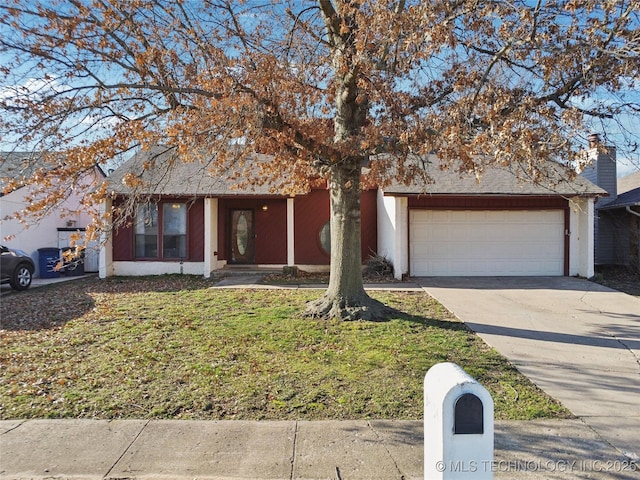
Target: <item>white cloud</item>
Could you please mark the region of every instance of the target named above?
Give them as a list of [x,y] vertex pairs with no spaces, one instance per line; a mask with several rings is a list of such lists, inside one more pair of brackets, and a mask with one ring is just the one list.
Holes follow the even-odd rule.
[[0,90],[0,99],[5,100],[10,105],[19,100],[36,100],[52,94],[64,92],[68,88],[63,84],[54,76],[47,75],[43,78],[27,78],[20,84],[4,86]]

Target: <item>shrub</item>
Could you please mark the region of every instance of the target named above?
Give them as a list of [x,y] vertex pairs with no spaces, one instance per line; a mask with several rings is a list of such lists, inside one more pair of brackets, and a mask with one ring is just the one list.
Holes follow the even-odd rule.
[[366,266],[363,272],[365,277],[393,277],[393,265],[389,259],[382,255],[373,252],[369,257],[367,261]]

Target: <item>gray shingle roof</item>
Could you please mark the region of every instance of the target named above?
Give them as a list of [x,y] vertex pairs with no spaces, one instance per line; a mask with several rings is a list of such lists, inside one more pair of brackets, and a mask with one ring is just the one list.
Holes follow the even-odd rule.
[[615,200],[599,208],[600,210],[604,210],[620,208],[624,208],[628,206],[640,206],[640,188],[636,188],[619,195]]
[[[17,181],[17,188],[24,186],[28,181],[37,171],[41,169],[46,172],[52,172],[57,168],[56,164],[44,160],[42,152],[33,152],[15,151],[13,152],[0,152],[0,196],[11,179]],[[100,166],[95,165],[94,169],[100,176],[105,177],[104,173]],[[64,157],[57,157],[60,162],[64,162]]]
[[[199,162],[184,163],[178,159],[173,150],[161,146],[136,154],[110,175],[108,179],[112,191],[117,194],[129,195],[135,193],[151,195],[204,196],[274,195],[270,184],[261,186],[237,188],[238,180],[232,179],[230,174],[226,176],[213,175],[206,166]],[[583,195],[591,196],[607,194],[604,190],[580,176],[569,179],[565,167],[559,164],[549,164],[547,176],[537,183],[521,178],[512,170],[487,167],[479,182],[473,173],[460,173],[453,169],[442,170],[436,157],[429,156],[423,166],[434,183],[422,184],[417,181],[407,186],[396,181],[382,190],[389,195],[440,194],[467,195],[564,195],[568,196]],[[143,185],[136,189],[127,186],[122,182],[128,173],[140,177]],[[254,162],[268,161],[269,157],[255,155]],[[144,164],[155,158],[154,167],[145,169]],[[253,175],[250,171],[242,175]]]
[[41,157],[38,153],[15,151],[17,152],[0,152],[0,194],[10,180],[18,180],[19,185],[23,185],[25,180],[32,176],[43,164]]
[[572,178],[564,165],[549,161],[545,166],[545,173],[538,182],[534,182],[520,166],[514,166],[501,168],[496,166],[486,166],[478,179],[474,172],[458,172],[455,165],[450,168],[441,168],[441,162],[434,156],[422,157],[422,163],[428,175],[432,179],[431,183],[415,183],[408,185],[401,184],[396,182],[384,189],[385,194],[390,195],[440,194],[453,195],[556,195],[571,196],[582,195],[587,196],[606,195],[606,191],[579,175]]
[[[237,179],[231,178],[233,172],[227,172],[227,175],[214,175],[207,165],[197,161],[193,162],[183,162],[179,159],[174,150],[160,146],[144,151],[138,152],[112,173],[108,178],[111,191],[117,194],[128,195],[135,193],[146,195],[192,196],[208,196],[273,195],[270,185],[255,186],[239,188],[238,184],[246,179],[246,174]],[[125,185],[124,181],[126,174],[133,174],[143,182],[139,187],[133,188]],[[147,162],[152,162],[152,167],[144,168]]]
[[617,185],[618,195],[640,187],[640,171],[635,172],[617,179]]

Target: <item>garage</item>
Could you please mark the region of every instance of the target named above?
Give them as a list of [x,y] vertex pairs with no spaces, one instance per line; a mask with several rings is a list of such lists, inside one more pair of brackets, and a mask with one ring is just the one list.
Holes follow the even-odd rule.
[[410,274],[414,276],[562,276],[565,272],[565,215],[562,209],[542,210],[444,210],[410,209],[409,214],[409,256]]

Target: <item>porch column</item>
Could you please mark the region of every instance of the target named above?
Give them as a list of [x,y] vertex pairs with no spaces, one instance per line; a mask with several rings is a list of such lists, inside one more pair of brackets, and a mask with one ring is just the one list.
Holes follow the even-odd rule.
[[[100,212],[101,218],[105,219],[105,224],[100,237],[99,266],[99,278],[105,278],[114,275],[113,258],[113,246],[112,237],[113,233],[111,228],[112,224],[112,220],[111,216],[112,212],[112,200],[108,198],[100,205]],[[112,232],[109,234],[105,232]]]
[[569,250],[570,262],[569,276],[573,276],[578,275],[586,278],[590,278],[595,274],[594,267],[594,198],[577,197],[569,200],[570,218],[570,246]]
[[408,197],[396,197],[394,206],[396,222],[394,236],[395,234],[394,257],[394,265],[399,265],[399,271],[395,271],[395,278],[401,279],[403,273],[409,272],[409,237],[408,233],[409,229],[409,222]]
[[595,274],[594,260],[595,256],[595,202],[594,198],[587,198],[585,211],[581,213],[583,220],[581,223],[581,229],[580,236],[587,241],[584,243],[585,247],[581,253],[580,270],[578,274],[585,276],[587,278],[592,278]]
[[204,209],[204,278],[210,278],[212,271],[218,268],[218,198],[205,198]]
[[379,190],[377,196],[377,207],[378,253],[390,260],[393,265],[395,279],[401,279],[403,274],[408,271],[408,239],[407,234],[408,224],[408,202],[406,197],[385,196],[383,191]]
[[294,231],[294,198],[287,198],[287,266],[294,266],[295,264],[294,242],[295,238]]

